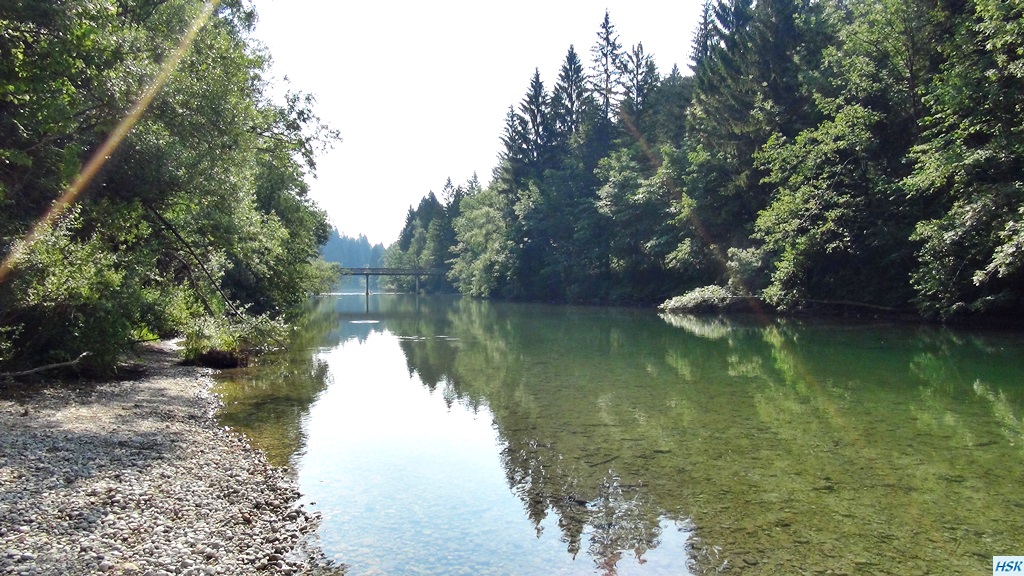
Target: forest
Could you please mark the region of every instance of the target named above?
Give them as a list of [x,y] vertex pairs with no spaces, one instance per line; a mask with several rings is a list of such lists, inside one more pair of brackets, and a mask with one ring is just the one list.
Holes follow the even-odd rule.
[[307,197],[306,177],[314,172],[316,153],[338,141],[338,134],[318,120],[311,95],[294,93],[272,99],[266,78],[270,56],[250,37],[257,15],[241,0],[210,3],[197,0],[9,0],[0,4],[0,357],[0,377],[46,366],[75,363],[80,373],[110,374],[133,344],[162,337],[184,336],[185,355],[195,358],[211,350],[236,351],[280,342],[289,322],[312,293],[327,289],[337,275],[317,254],[331,233],[326,214]]
[[[607,12],[587,53],[569,46],[557,78],[549,85],[536,72],[507,112],[501,152],[488,182],[447,183],[409,210],[400,238],[382,255],[387,266],[445,267],[449,275],[425,287],[481,297],[587,303],[659,303],[692,309],[755,305],[782,311],[838,306],[871,311],[907,312],[944,320],[1021,317],[1024,282],[1024,0],[708,0],[703,3],[687,70],[661,71],[641,43],[625,48]],[[183,335],[187,356],[278,343],[309,294],[330,289],[337,271],[319,255],[332,234],[326,215],[307,195],[317,153],[341,140],[337,132],[319,121],[312,95],[293,92],[275,99],[268,85],[269,54],[251,36],[257,16],[244,0],[205,3],[198,0],[11,0],[0,8],[0,377],[43,365],[77,362],[88,371],[109,372],[136,342]]]
[[829,308],[906,313],[944,320],[1021,317],[1024,281],[1024,0],[705,0],[693,40],[688,71],[661,71],[641,43],[623,47],[610,15],[606,12],[587,60],[571,45],[552,85],[535,72],[521,101],[509,107],[499,156],[489,183],[445,184],[440,199],[431,192],[408,215],[401,236],[384,257],[391,264],[447,268],[450,286],[471,296],[581,303],[658,303],[681,309],[726,309],[751,306],[780,311]]

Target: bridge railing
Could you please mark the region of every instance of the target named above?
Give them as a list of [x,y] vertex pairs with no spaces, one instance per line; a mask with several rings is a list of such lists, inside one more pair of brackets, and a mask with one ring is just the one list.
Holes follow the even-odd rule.
[[413,276],[415,279],[415,290],[418,295],[420,284],[420,278],[424,276],[443,276],[445,273],[443,269],[399,268],[377,268],[363,267],[361,268],[341,268],[339,272],[339,276],[357,276],[361,275],[365,277],[365,293],[368,297],[370,293],[369,282],[370,276]]
[[445,273],[443,269],[413,268],[375,268],[364,267],[360,268],[341,268],[339,274],[343,276],[349,275],[354,276],[362,275],[365,276],[383,276],[387,275],[408,276],[443,276]]

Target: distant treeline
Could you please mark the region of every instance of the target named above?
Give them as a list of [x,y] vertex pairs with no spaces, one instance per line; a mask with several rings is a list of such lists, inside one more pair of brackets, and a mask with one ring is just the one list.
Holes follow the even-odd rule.
[[[0,377],[41,366],[69,365],[109,374],[133,343],[163,337],[184,336],[187,354],[194,357],[212,349],[230,352],[280,342],[281,329],[312,292],[325,289],[337,274],[317,256],[330,231],[325,214],[307,197],[306,175],[314,170],[315,153],[338,138],[316,118],[309,95],[291,94],[277,102],[270,97],[265,76],[270,57],[251,40],[256,17],[246,1],[226,0],[213,4],[197,0],[6,0],[0,3],[0,260]],[[149,106],[134,116],[138,121],[114,150],[102,148],[159,76],[162,68],[180,55],[180,61]],[[107,160],[71,206],[59,198],[100,150]],[[190,29],[197,31],[188,50],[176,52]]]
[[[383,244],[371,245],[365,235],[359,235],[356,239],[345,235],[341,235],[337,229],[332,228],[327,241],[321,248],[320,252],[322,257],[325,261],[335,263],[342,267],[353,268],[376,267],[383,267],[385,248]],[[346,276],[339,279],[332,288],[337,291],[363,291],[365,287],[365,278]],[[379,290],[379,276],[370,277],[370,289],[375,291]]]
[[707,0],[693,41],[689,73],[660,71],[642,44],[623,48],[607,12],[586,65],[571,45],[552,89],[535,73],[521,102],[508,109],[502,151],[489,184],[446,185],[440,201],[431,193],[409,216],[399,241],[388,250],[387,261],[447,267],[454,287],[475,296],[572,302],[658,302],[675,295],[692,307],[758,301],[780,310],[830,305],[910,311],[946,319],[982,315],[1020,315],[1024,281],[1024,0]]

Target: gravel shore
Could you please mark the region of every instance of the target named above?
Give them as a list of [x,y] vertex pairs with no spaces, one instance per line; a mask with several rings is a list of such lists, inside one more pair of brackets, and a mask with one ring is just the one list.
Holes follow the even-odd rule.
[[[311,571],[304,549],[305,537],[315,531],[318,519],[302,510],[293,481],[284,472],[273,467],[239,435],[219,427],[213,416],[219,402],[211,393],[210,370],[178,365],[171,345],[147,346],[140,359],[146,368],[143,378],[95,385],[34,387],[31,393],[0,398],[0,575],[128,574],[133,576],[278,574],[296,574]],[[23,386],[0,383],[0,387]]]

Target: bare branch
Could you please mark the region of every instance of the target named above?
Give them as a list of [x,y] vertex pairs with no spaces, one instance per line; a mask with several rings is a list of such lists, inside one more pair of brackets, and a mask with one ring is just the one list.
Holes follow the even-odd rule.
[[0,373],[0,379],[11,379],[18,378],[50,370],[74,366],[76,365],[84,358],[92,354],[86,351],[75,359],[70,361],[50,364],[23,371],[15,372]]

